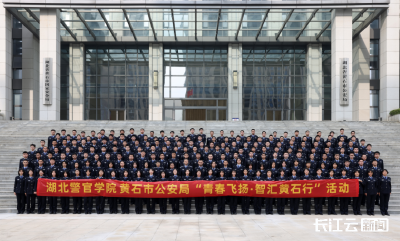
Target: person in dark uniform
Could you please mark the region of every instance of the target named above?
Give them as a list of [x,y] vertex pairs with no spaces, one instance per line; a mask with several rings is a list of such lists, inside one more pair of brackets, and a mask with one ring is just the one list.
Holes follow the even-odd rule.
[[[162,214],[166,214],[167,210],[167,198],[163,198],[165,197],[157,199],[159,200],[160,213]],[[166,174],[165,171],[161,171],[160,175],[162,176],[157,180],[160,182],[164,182],[169,180],[166,178]]]
[[[74,209],[73,214],[81,214],[82,210],[82,197],[73,197],[73,205]],[[81,170],[77,169],[75,171],[75,177],[71,178],[74,179],[83,179],[80,175],[80,171]]]
[[[52,214],[56,214],[57,212],[57,197],[55,196],[50,196],[48,197],[49,209],[49,213]],[[52,170],[51,174],[51,178],[50,176],[49,179],[54,180],[58,180],[57,176],[57,172],[56,170]]]
[[[336,197],[330,197],[326,198],[328,199],[328,215],[337,215],[335,211],[335,203],[337,199]],[[329,172],[329,177],[326,179],[336,179],[335,174],[336,176],[336,174],[335,170],[331,169]]]
[[[261,214],[262,202],[263,198],[261,197],[254,197],[253,200],[253,206],[255,214],[259,215]],[[253,181],[264,181],[263,177],[261,177],[261,171],[259,170],[256,171],[256,175],[253,179]]]
[[[224,196],[218,196],[217,199],[217,203],[218,215],[225,215],[225,205],[226,197]],[[220,171],[220,177],[219,177],[215,179],[219,181],[226,180],[227,180],[225,176],[224,177],[225,173],[222,168]]]
[[[214,202],[214,197],[207,197],[205,198],[206,202],[206,213],[209,214],[213,214]],[[213,169],[211,167],[208,171],[208,176],[205,177],[204,180],[209,181],[214,181]],[[214,161],[213,163],[215,163]]]
[[[92,213],[93,203],[93,197],[84,197],[83,200],[83,204],[85,212],[85,214],[90,214]],[[92,179],[91,173],[91,169],[87,168],[85,170],[86,176],[82,179]]]
[[23,169],[19,169],[18,173],[20,175],[15,177],[14,188],[14,195],[16,196],[17,200],[17,214],[23,214],[25,211],[25,187],[24,189],[25,183],[25,179],[24,175],[23,177],[24,171]]
[[353,197],[353,199],[352,206],[354,215],[362,215],[360,211],[361,202],[363,195],[364,197],[364,192],[363,181],[361,177],[360,179],[360,172],[359,170],[355,170],[354,175],[354,179],[357,179],[359,182],[359,193],[358,197]]
[[[172,214],[179,214],[179,198],[171,198],[169,199],[172,206]],[[169,181],[179,181],[180,179],[177,169],[173,169],[173,175],[169,177]]]
[[366,202],[367,214],[371,216],[372,215],[373,217],[374,213],[375,199],[378,192],[378,183],[379,181],[375,178],[373,176],[373,171],[371,168],[368,172],[368,174],[369,176],[363,180],[364,190],[364,191],[366,198]]
[[[117,214],[118,212],[118,198],[116,197],[108,197],[108,201],[110,212],[110,214]],[[114,170],[110,172],[111,177],[109,179],[114,181],[119,180],[116,177],[116,172]]]
[[[230,195],[229,200],[230,211],[232,215],[236,215],[237,213],[238,197],[236,196],[231,196]],[[232,175],[228,180],[236,181],[240,179],[237,176],[237,172],[236,170],[232,170]],[[238,160],[240,160],[239,158]]]
[[[155,214],[155,210],[156,198],[146,198],[147,208],[147,214]],[[154,175],[154,171],[151,167],[149,170],[149,175],[146,180],[148,182],[155,182],[157,181],[157,177]]]
[[[340,209],[341,215],[348,215],[348,211],[349,199],[351,198],[347,197],[340,197]],[[349,179],[347,175],[347,171],[344,167],[342,170],[342,174],[340,178],[341,179]]]
[[[184,206],[184,214],[190,214],[191,212],[191,198],[189,197],[184,197],[186,198],[182,198]],[[190,175],[190,170],[188,169],[186,169],[185,174],[185,176],[181,178],[181,181],[192,181],[193,179]]]
[[[311,215],[311,198],[302,198],[303,212],[304,215]],[[304,169],[304,176],[300,179],[303,180],[313,180],[313,178],[311,177],[309,169],[305,168],[307,169]]]
[[[265,201],[266,201],[265,204],[266,207],[265,212],[267,215],[270,214],[272,215],[273,213],[273,202],[274,198],[266,198]],[[266,176],[265,181],[274,181],[274,178],[272,176],[272,172],[273,171],[269,170],[267,172],[267,178]]]
[[[38,202],[38,214],[45,214],[46,207],[46,203],[47,197],[45,196],[37,196]],[[45,174],[44,170],[40,170],[39,173],[39,177],[37,179],[41,178],[45,178]]]
[[[280,215],[284,215],[284,211],[285,207],[286,198],[277,198],[277,213]],[[280,175],[281,176],[277,177],[276,181],[286,181],[285,170],[281,169],[280,170]]]
[[[61,209],[61,213],[64,214],[68,214],[69,212],[69,203],[70,197],[66,197],[62,196],[61,198],[60,196]],[[68,176],[68,172],[63,172],[63,177],[62,177],[59,179],[64,181],[66,180],[69,180]]]
[[[314,198],[314,201],[315,215],[322,215],[322,207],[323,201],[326,199],[323,197],[317,197],[319,198]],[[317,175],[314,180],[323,180],[324,178],[325,177],[321,176],[322,174],[322,170],[323,169],[319,168],[317,170]],[[321,165],[322,166],[323,162]]]
[[[129,205],[130,198],[126,197],[120,197],[121,207],[122,214],[129,214]],[[129,172],[126,168],[123,173],[123,175],[119,180],[124,182],[131,181],[130,177],[129,176]]]
[[[135,200],[135,210],[136,214],[141,214],[143,211],[143,199],[141,198],[137,198],[133,199]],[[134,181],[137,182],[143,182],[144,180],[143,178],[140,170],[138,170],[136,176],[136,178],[132,180]]]
[[[204,202],[204,197],[195,197],[195,204],[196,214],[201,214],[203,210]],[[197,175],[194,179],[194,181],[202,181],[203,179],[202,175],[202,171],[201,170],[197,170],[196,175]]]
[[388,205],[390,197],[391,191],[391,178],[387,176],[388,174],[387,168],[382,171],[382,176],[380,179],[378,191],[378,195],[380,196],[380,210],[382,215],[385,215],[390,216],[388,212]]
[[34,213],[35,209],[36,195],[37,182],[35,177],[34,179],[33,173],[34,173],[32,169],[30,169],[28,173],[29,176],[25,178],[25,186],[24,184],[25,190],[25,194],[27,198],[27,213],[30,214]]
[[[96,210],[97,214],[102,214],[104,213],[105,205],[105,197],[101,196],[97,196],[96,199]],[[101,168],[98,172],[98,176],[97,179],[104,179],[104,172]]]
[[[241,202],[242,214],[249,214],[250,201],[250,197],[246,196],[242,196],[241,198]],[[246,169],[243,170],[243,176],[239,179],[241,180],[248,181],[252,180],[252,177],[250,175],[249,177],[248,170]]]
[[[290,198],[290,204],[291,214],[293,215],[297,215],[299,206],[299,203],[300,199],[298,198]],[[297,171],[294,167],[292,170],[292,176],[289,177],[288,180],[300,180],[298,176],[297,175]]]

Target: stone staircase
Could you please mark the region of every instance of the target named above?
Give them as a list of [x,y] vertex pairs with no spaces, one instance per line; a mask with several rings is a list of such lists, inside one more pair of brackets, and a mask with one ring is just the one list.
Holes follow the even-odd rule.
[[[389,214],[400,214],[400,169],[398,152],[400,141],[400,123],[388,122],[311,122],[299,121],[265,122],[258,121],[250,122],[189,122],[167,121],[58,121],[51,122],[39,121],[0,121],[0,213],[16,213],[16,199],[13,193],[13,185],[14,179],[17,174],[18,162],[24,150],[29,150],[29,145],[33,143],[39,146],[41,138],[47,140],[50,130],[54,128],[59,132],[64,128],[69,134],[74,128],[80,133],[83,129],[88,135],[93,130],[105,129],[107,134],[113,129],[118,133],[120,129],[125,129],[127,134],[130,127],[135,128],[135,133],[139,133],[140,128],[144,128],[147,134],[152,130],[158,135],[160,130],[164,130],[168,134],[172,129],[177,133],[182,129],[189,133],[190,128],[195,128],[197,132],[200,127],[204,128],[204,133],[208,135],[212,129],[218,136],[220,130],[224,130],[227,136],[232,129],[237,134],[243,129],[247,135],[252,128],[256,129],[256,134],[260,135],[264,129],[268,135],[276,130],[279,136],[288,131],[290,136],[298,129],[302,136],[306,130],[310,130],[313,136],[320,130],[325,140],[331,130],[338,134],[341,127],[345,129],[345,134],[349,136],[352,130],[356,131],[356,136],[360,139],[364,139],[373,146],[373,151],[380,151],[382,158],[392,180],[392,193],[389,205]],[[168,204],[168,213],[171,213],[171,208]],[[193,199],[192,213],[195,212]],[[157,204],[155,212],[160,212]],[[286,207],[286,213],[290,213],[290,209]],[[131,205],[131,212],[134,211],[134,205]],[[229,214],[229,208],[227,204],[226,209]],[[379,214],[379,206],[375,209]],[[362,207],[363,213],[365,213],[365,207]],[[237,213],[241,213],[240,206]],[[327,206],[323,208],[325,214]],[[183,213],[183,205],[180,212]]]

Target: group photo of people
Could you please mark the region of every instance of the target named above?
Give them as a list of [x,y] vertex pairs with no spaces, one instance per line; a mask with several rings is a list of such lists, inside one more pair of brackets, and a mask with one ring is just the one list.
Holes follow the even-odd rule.
[[[373,146],[365,140],[357,137],[355,131],[348,131],[348,137],[344,129],[340,129],[338,134],[332,131],[324,137],[320,131],[312,134],[309,130],[301,134],[297,129],[292,133],[285,132],[268,134],[264,131],[258,132],[253,128],[250,133],[219,130],[205,134],[203,128],[196,130],[192,127],[189,134],[182,130],[156,133],[150,130],[147,135],[142,127],[137,134],[132,127],[129,131],[121,130],[117,133],[112,129],[107,135],[105,130],[87,132],[74,130],[69,133],[64,129],[59,131],[52,129],[48,140],[40,140],[40,144],[30,144],[30,150],[23,151],[14,185],[14,193],[17,199],[17,214],[42,214],[46,213],[77,214],[107,213],[138,214],[155,214],[157,205],[157,213],[188,214],[245,214],[275,214],[284,215],[286,208],[291,215],[301,214],[306,215],[314,214],[345,215],[352,213],[356,215],[375,215],[378,204],[380,214],[389,216],[388,210],[391,191],[391,179],[378,150],[372,151]],[[37,196],[37,183],[40,178],[59,180],[90,179],[106,179],[138,182],[239,180],[260,181],[322,180],[327,179],[359,179],[359,193],[358,197],[275,198],[223,196],[219,197],[151,198],[83,197],[55,197]],[[361,213],[361,206],[365,206],[366,212]],[[195,212],[191,212],[194,203]]]

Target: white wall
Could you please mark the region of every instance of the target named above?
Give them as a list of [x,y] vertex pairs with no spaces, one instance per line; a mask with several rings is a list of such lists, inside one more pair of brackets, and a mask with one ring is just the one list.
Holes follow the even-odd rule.
[[[59,9],[52,9],[40,9],[40,97],[39,95],[40,103],[40,120],[60,120],[60,58],[61,54],[60,47],[60,13]],[[44,70],[44,58],[52,58],[52,101],[51,105],[44,105],[44,79],[45,75]]]
[[24,25],[22,28],[22,120],[39,120],[39,59],[40,52],[39,45],[39,41]]
[[352,93],[352,72],[352,9],[336,9],[332,11],[331,38],[331,50],[332,54],[331,60],[331,64],[332,104],[332,121],[344,121],[342,120],[351,121],[352,119],[352,95],[349,94],[349,105],[340,105],[339,99],[339,92],[341,80],[341,58],[348,58],[349,62],[348,79],[349,93]]
[[10,13],[4,8],[0,5],[0,120],[4,119],[9,120],[13,113],[12,108],[12,18]]

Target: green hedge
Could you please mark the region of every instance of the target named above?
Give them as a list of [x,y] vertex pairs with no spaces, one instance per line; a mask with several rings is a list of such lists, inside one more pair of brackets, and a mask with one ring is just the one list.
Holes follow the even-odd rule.
[[400,114],[400,109],[396,109],[389,112],[391,113],[388,113],[392,116]]

